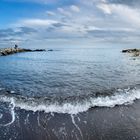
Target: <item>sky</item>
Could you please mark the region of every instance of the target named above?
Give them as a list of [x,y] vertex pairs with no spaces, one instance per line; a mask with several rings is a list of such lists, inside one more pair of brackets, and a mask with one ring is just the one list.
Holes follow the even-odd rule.
[[55,45],[72,44],[86,44],[111,42],[112,43],[127,43],[140,42],[140,0],[0,0],[0,46],[8,46],[14,44],[14,43],[22,45],[45,45],[51,43]]

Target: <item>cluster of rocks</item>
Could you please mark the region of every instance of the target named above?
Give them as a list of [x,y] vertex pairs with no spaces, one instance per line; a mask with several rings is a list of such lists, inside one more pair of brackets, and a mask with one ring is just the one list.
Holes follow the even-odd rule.
[[47,51],[44,49],[39,49],[33,50],[29,49],[19,48],[15,47],[17,48],[8,48],[0,49],[0,56],[5,56],[17,53],[26,52],[30,52],[43,51]]
[[136,56],[140,56],[140,49],[126,49],[121,51],[123,52],[121,53],[129,53],[136,57]]

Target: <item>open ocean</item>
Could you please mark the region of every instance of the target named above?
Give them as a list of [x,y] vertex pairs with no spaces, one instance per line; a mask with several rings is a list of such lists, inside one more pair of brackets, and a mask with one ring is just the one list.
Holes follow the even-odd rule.
[[122,48],[113,47],[109,48],[80,48],[58,48],[53,51],[20,53],[3,57],[0,57],[0,140],[134,140],[140,140],[140,104],[138,99],[140,99],[140,58],[135,58],[121,52]]

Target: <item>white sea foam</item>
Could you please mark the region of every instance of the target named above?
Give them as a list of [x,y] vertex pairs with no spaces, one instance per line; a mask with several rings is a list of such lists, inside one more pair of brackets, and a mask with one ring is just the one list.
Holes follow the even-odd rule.
[[3,116],[4,115],[0,113],[0,120]]
[[5,89],[0,87],[0,91],[4,90]]
[[75,119],[73,115],[71,115],[72,122],[73,124],[79,132],[81,137],[81,140],[83,140],[83,135],[81,130],[77,124],[76,125]]
[[117,105],[125,105],[133,103],[136,99],[140,99],[140,89],[135,89],[135,88],[133,89],[127,89],[121,90],[121,89],[117,91],[112,96],[98,97],[91,97],[83,102],[78,102],[80,101],[74,102],[76,103],[67,102],[60,104],[56,102],[57,103],[48,104],[44,102],[36,103],[36,101],[35,100],[31,101],[31,98],[29,102],[28,99],[26,100],[27,101],[19,99],[21,100],[16,99],[16,97],[0,96],[0,100],[4,102],[11,102],[11,97],[13,101],[15,107],[19,107],[18,108],[27,110],[36,112],[37,111],[43,111],[47,113],[53,113],[53,112],[57,113],[61,113],[76,114],[80,112],[84,112],[93,107],[113,107]]
[[15,120],[15,110],[14,112],[15,105],[14,100],[15,99],[11,98],[11,114],[12,118],[10,122],[4,125],[4,126],[8,126],[12,124]]
[[10,91],[10,93],[14,94],[16,92],[14,91]]

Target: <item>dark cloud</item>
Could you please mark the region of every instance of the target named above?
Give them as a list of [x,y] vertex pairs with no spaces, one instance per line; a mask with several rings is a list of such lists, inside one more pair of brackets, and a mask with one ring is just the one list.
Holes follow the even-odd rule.
[[17,32],[16,30],[15,32],[15,30],[11,28],[5,29],[0,29],[0,38],[1,38],[12,37],[10,36],[15,37],[20,37],[20,36],[28,34],[37,32],[35,29],[27,27],[19,27]]
[[0,32],[0,38],[3,38],[14,35],[14,33],[13,29],[9,28],[7,29],[1,29]]
[[55,27],[60,27],[67,26],[65,24],[61,23],[53,23],[55,24],[51,24]]
[[140,6],[140,0],[106,0],[110,3],[118,4],[122,4],[130,6]]
[[131,31],[127,31],[121,30],[123,31],[119,30],[118,31],[116,30],[90,30],[92,31],[88,31],[87,35],[88,37],[101,42],[101,41],[110,42],[115,43],[113,42],[117,43],[119,42],[124,43],[133,42],[140,39],[140,34],[139,32]]
[[65,26],[69,26],[68,25],[61,23],[55,23],[53,24],[45,30],[48,32],[50,32],[55,31],[55,30]]
[[138,37],[139,36],[140,38],[140,34],[135,32],[128,31],[114,30],[89,30],[88,33],[89,35],[94,37],[101,38],[110,38],[108,37],[117,38],[126,37],[133,36],[137,36]]
[[15,40],[20,42],[23,41],[27,41],[27,39],[21,39],[9,38],[6,39],[6,38],[1,39],[0,37],[0,41],[5,42],[10,42],[15,41]]
[[4,29],[0,29],[0,44],[5,43],[11,42],[14,41],[19,41],[20,42],[28,40],[24,37],[22,36],[25,35],[37,32],[35,29],[27,27],[20,27],[16,30],[12,29],[13,28]]
[[55,30],[55,28],[53,27],[49,27],[45,30],[48,32],[51,32]]
[[20,27],[21,32],[20,30],[20,32],[24,34],[33,33],[34,33],[38,31],[32,28],[26,27]]

